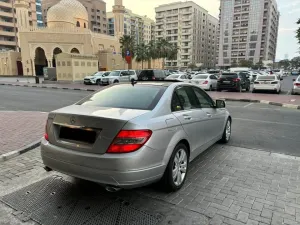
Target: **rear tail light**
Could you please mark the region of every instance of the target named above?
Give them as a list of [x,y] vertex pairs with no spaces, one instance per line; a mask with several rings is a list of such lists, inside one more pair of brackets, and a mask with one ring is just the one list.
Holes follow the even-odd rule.
[[270,83],[272,84],[278,84],[278,82],[276,81],[272,82]]
[[152,80],[155,80],[156,79],[154,75],[152,78]]
[[234,82],[236,82],[240,81],[240,78],[237,78],[233,79]]
[[300,87],[300,83],[294,83],[294,85],[298,87],[299,85]]
[[48,127],[48,119],[45,126],[45,131],[44,138],[48,141],[49,141],[49,137],[47,129]]
[[208,84],[208,81],[204,81],[203,84]]
[[107,151],[107,153],[126,153],[133,152],[139,149],[148,141],[152,134],[152,130],[121,130],[115,138],[112,143],[109,147]]

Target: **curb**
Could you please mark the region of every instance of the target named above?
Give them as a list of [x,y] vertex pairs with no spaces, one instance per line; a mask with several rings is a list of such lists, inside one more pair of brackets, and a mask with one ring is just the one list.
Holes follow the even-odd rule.
[[68,90],[85,91],[93,92],[98,91],[93,89],[76,88],[61,87],[57,87],[51,86],[52,87],[44,86],[39,86],[35,84],[30,85],[28,84],[18,84],[4,83],[0,83],[0,85],[14,86],[23,87],[29,87],[42,88],[59,89],[64,90]]
[[39,141],[32,142],[32,143],[17,150],[12,151],[4,154],[0,155],[0,162],[3,162],[20,155],[29,151],[40,146],[41,142],[41,140],[37,140]]
[[[221,99],[222,99],[226,101],[231,101],[248,102],[259,103],[273,105],[285,108],[296,109],[300,110],[300,105],[296,105],[290,104],[280,103],[263,100],[244,99],[223,98],[218,98]],[[25,85],[19,84],[1,83],[0,84],[1,85],[16,86],[27,87],[46,88],[56,89],[67,90],[85,91],[94,92],[98,90],[90,89],[76,88],[58,87],[51,87],[34,85],[23,84]],[[0,160],[1,162],[1,158]]]
[[280,103],[274,102],[263,100],[244,99],[240,99],[224,98],[218,98],[226,101],[233,101],[244,102],[248,102],[259,103],[272,105],[281,107],[286,108],[295,109],[300,110],[300,105],[296,105],[290,104]]

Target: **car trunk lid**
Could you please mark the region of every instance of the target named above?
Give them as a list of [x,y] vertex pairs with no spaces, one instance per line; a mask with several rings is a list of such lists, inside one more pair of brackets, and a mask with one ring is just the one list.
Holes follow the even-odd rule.
[[141,110],[118,108],[113,108],[89,106],[72,105],[53,112],[49,115],[47,129],[50,143],[58,146],[63,147],[77,151],[99,154],[104,154],[115,137],[125,124],[131,119],[149,112],[148,110]]

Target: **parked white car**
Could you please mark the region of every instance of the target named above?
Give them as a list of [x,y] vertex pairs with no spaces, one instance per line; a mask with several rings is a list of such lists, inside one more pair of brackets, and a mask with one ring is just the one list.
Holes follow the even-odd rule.
[[101,83],[103,85],[107,85],[115,83],[124,82],[129,82],[133,80],[138,80],[138,78],[135,70],[115,70],[110,73],[109,76],[102,78]]
[[214,75],[210,74],[202,74],[200,75],[196,75],[192,78],[190,82],[201,87],[202,89],[211,91],[212,90],[217,88],[217,82],[218,78]]
[[293,81],[293,88],[291,93],[292,95],[296,94],[300,94],[300,76],[299,76],[295,79],[293,79],[294,83]]
[[107,76],[112,72],[110,71],[100,71],[98,72],[97,72],[90,76],[86,76],[84,79],[84,84],[95,84],[100,85],[101,83],[102,78]]
[[284,73],[282,69],[276,69],[272,71],[275,73],[273,74],[277,74],[276,75],[280,77],[278,78],[282,78],[284,75]]
[[165,77],[165,80],[176,80],[184,82],[188,82],[189,81],[188,76],[189,75],[181,74],[173,74],[169,75],[166,79]]
[[252,92],[254,93],[258,91],[272,91],[278,94],[281,92],[281,79],[276,75],[269,75],[265,76],[258,76],[254,83],[253,90]]

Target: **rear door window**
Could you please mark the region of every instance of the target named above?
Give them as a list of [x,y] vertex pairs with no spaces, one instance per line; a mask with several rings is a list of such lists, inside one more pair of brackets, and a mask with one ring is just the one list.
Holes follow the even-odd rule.
[[223,73],[221,76],[221,78],[238,78],[238,75],[235,73],[225,73],[227,74]]
[[192,87],[184,86],[180,86],[182,87],[178,87],[174,93],[178,96],[179,101],[183,109],[184,110],[188,110],[198,108],[200,108],[200,104],[193,91]]

